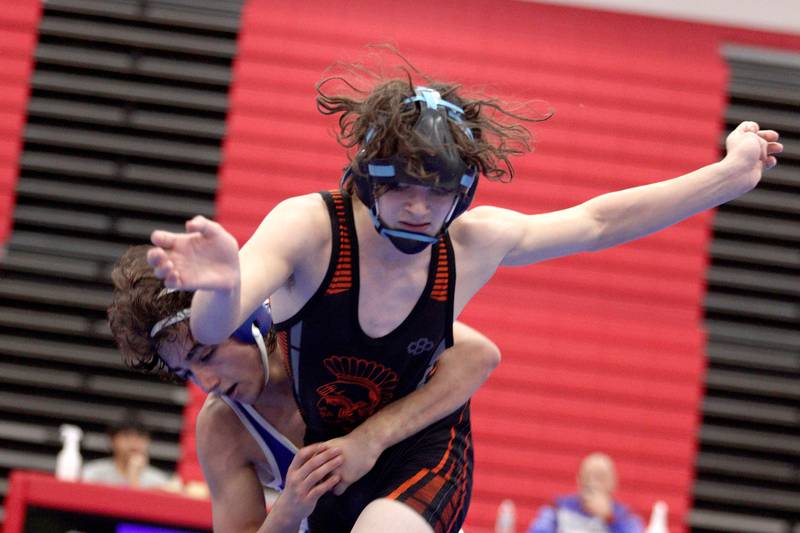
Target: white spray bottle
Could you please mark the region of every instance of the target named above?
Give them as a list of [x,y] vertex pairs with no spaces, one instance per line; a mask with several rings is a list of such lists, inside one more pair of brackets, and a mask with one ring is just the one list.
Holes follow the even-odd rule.
[[512,533],[516,532],[516,510],[514,502],[509,499],[505,499],[499,504],[495,527],[495,533]]
[[668,525],[667,521],[668,509],[666,502],[662,501],[657,501],[653,506],[650,521],[644,533],[669,533]]
[[55,475],[57,479],[67,481],[79,481],[82,465],[82,458],[79,449],[80,443],[83,433],[79,427],[69,424],[64,424],[60,426],[60,433],[63,446],[56,459],[56,464]]

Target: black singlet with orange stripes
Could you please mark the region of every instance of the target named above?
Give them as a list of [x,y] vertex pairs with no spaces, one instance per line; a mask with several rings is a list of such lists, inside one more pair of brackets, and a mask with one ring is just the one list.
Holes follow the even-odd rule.
[[452,246],[446,234],[432,248],[427,283],[412,312],[395,330],[380,338],[371,338],[362,331],[358,320],[359,274],[358,248],[350,196],[339,191],[321,192],[329,211],[333,234],[332,252],[326,276],[317,291],[294,317],[275,325],[298,405],[307,425],[306,443],[318,442],[346,434],[385,405],[408,394],[425,382],[440,354],[453,343],[452,333],[455,268]]

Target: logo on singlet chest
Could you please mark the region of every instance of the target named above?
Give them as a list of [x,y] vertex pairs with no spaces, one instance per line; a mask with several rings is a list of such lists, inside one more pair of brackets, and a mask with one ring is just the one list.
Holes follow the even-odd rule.
[[330,356],[323,361],[324,367],[332,374],[335,379],[317,388],[316,391],[319,397],[317,407],[320,417],[327,422],[338,426],[348,431],[354,428],[391,400],[398,382],[398,376],[395,371],[379,363],[350,356]]
[[409,343],[407,347],[407,353],[413,356],[417,356],[422,354],[428,352],[434,348],[434,344],[429,338],[423,337]]

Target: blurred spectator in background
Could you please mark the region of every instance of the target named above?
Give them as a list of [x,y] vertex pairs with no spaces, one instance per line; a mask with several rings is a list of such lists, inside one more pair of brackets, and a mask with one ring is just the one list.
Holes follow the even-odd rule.
[[169,481],[169,475],[149,464],[150,433],[136,413],[132,411],[126,411],[122,417],[107,429],[113,456],[107,458],[99,459],[85,463],[81,479],[85,482],[127,486],[133,488],[164,488]]
[[614,492],[617,486],[617,479],[614,463],[608,455],[601,453],[592,453],[582,460],[578,475],[578,494],[557,498],[553,506],[543,506],[529,528],[527,533],[641,533],[643,529],[641,518],[631,513],[624,505],[614,500]]

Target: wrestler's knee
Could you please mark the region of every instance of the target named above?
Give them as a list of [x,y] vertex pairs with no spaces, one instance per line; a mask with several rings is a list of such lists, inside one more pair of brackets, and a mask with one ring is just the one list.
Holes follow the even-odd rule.
[[394,500],[383,498],[372,501],[361,513],[353,528],[351,533],[372,533],[379,531],[386,533],[433,533],[433,529],[421,515],[405,504]]

